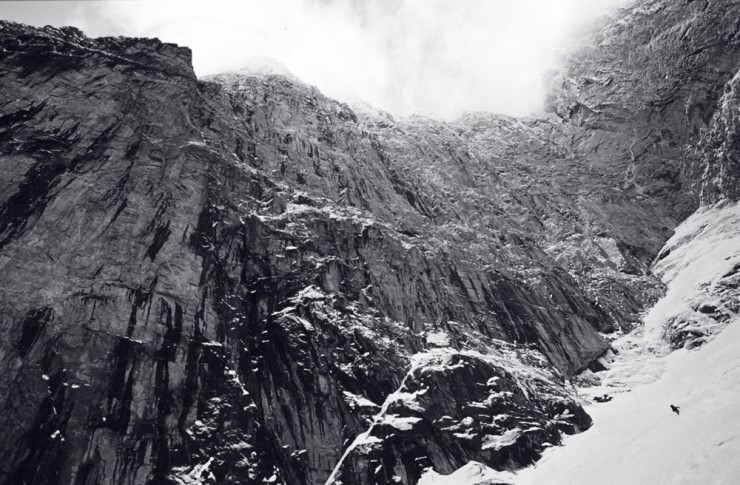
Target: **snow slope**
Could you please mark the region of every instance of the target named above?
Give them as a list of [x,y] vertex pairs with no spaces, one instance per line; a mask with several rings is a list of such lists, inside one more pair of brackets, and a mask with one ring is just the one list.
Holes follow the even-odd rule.
[[418,483],[418,485],[471,485],[478,484],[485,485],[503,483],[509,483],[515,476],[508,472],[502,472],[496,471],[485,465],[477,462],[472,461],[449,475],[442,475],[433,470],[427,471]]
[[[536,484],[727,484],[740,483],[740,420],[738,416],[740,400],[740,323],[736,318],[716,339],[697,350],[679,350],[665,357],[666,372],[655,382],[617,396],[611,402],[587,408],[594,420],[594,426],[587,432],[566,438],[564,447],[548,450],[536,466],[519,473],[515,483],[519,485]],[[669,404],[676,404],[681,410],[679,417],[670,411]]]
[[[733,271],[740,262],[740,205],[731,204],[702,209],[685,221],[668,242],[655,269],[667,285],[666,294],[645,317],[645,327],[614,342],[620,354],[602,378],[600,386],[584,391],[589,397],[610,392],[614,399],[607,403],[590,405],[586,410],[594,420],[593,428],[584,433],[566,438],[565,446],[548,450],[536,466],[520,471],[514,481],[517,485],[540,484],[635,484],[738,484],[740,480],[740,327],[737,311],[740,293]],[[669,354],[664,338],[668,327],[681,329],[689,325],[707,338],[715,333],[715,338],[696,350],[681,349]],[[671,412],[670,403],[681,407],[680,416]],[[717,309],[713,314],[706,311],[707,304]]]
[[695,339],[704,340],[722,328],[739,309],[737,284],[740,270],[740,202],[701,208],[679,225],[674,234],[666,243],[652,271],[667,284],[666,294],[648,313],[644,319],[646,337],[656,343],[667,335],[675,340],[677,334],[693,335]]

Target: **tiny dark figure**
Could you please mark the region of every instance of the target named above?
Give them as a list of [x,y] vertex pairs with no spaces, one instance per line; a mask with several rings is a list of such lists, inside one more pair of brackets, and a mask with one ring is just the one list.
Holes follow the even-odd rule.
[[671,403],[670,407],[672,411],[678,415],[680,415],[680,409],[679,407],[672,404]]

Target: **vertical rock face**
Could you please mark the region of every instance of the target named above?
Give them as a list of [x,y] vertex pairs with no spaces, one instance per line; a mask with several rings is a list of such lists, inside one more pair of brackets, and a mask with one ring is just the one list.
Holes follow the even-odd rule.
[[608,346],[599,333],[629,327],[636,315],[660,293],[660,285],[647,268],[677,222],[702,200],[737,199],[737,28],[737,5],[727,2],[664,4],[652,0],[627,10],[604,31],[595,49],[578,54],[553,94],[552,113],[535,120],[472,113],[450,124],[419,118],[397,120],[380,113],[356,112],[292,78],[227,74],[197,81],[190,66],[190,50],[148,39],[89,39],[73,28],[51,29],[0,23],[0,269],[0,366],[0,483],[376,483],[415,483],[428,466],[446,474],[473,460],[504,470],[528,464],[563,432],[583,430],[591,423],[566,386],[566,378],[590,365]]
[[701,201],[705,204],[710,204],[725,200],[740,201],[740,70],[735,75],[724,87],[724,91],[719,103],[719,108],[712,118],[708,135],[702,139],[698,152],[702,163],[700,165],[704,170],[701,181]]
[[551,102],[551,111],[570,122],[589,129],[580,131],[576,144],[580,153],[592,163],[609,172],[626,188],[631,188],[639,193],[668,202],[672,214],[681,219],[696,208],[703,166],[698,160],[692,146],[703,139],[728,82],[736,73],[740,34],[737,23],[738,3],[727,0],[685,1],[644,0],[624,11],[595,34],[590,48],[583,49],[573,57],[564,73],[554,79],[555,88]]

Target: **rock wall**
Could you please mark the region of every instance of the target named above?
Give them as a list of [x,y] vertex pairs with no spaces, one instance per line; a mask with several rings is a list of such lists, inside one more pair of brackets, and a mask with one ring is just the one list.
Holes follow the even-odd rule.
[[740,104],[740,70],[735,75],[724,87],[724,91],[719,103],[719,108],[712,118],[709,131],[700,144],[698,151],[701,162],[700,166],[704,169],[701,180],[701,203],[708,205],[726,200],[737,202],[740,198],[740,116],[737,109]]
[[[88,39],[74,28],[52,29],[0,22],[0,164],[0,326],[7,336],[0,344],[0,483],[395,483],[415,483],[426,467],[448,474],[472,459],[503,470],[530,464],[544,447],[591,424],[569,389],[568,377],[592,364],[608,347],[600,332],[629,327],[662,290],[648,267],[679,220],[698,204],[700,187],[706,203],[737,196],[735,98],[737,58],[733,2],[664,4],[645,0],[608,24],[595,48],[576,55],[553,94],[552,113],[528,120],[474,113],[449,123],[352,109],[295,80],[279,76],[226,74],[199,81],[192,73],[189,50],[150,39]],[[654,103],[666,84],[678,86]]]

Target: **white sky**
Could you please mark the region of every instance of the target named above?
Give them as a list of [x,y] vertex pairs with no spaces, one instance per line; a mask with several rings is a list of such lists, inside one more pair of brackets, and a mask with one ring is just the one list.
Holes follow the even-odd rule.
[[315,85],[326,94],[344,100],[358,98],[397,115],[420,113],[440,118],[452,118],[466,111],[490,111],[521,116],[540,109],[545,95],[545,77],[581,32],[593,24],[596,18],[626,0],[219,0],[203,1],[134,1],[0,2],[0,18],[38,25],[74,25],[90,36],[117,35],[157,37],[165,41],[189,46],[193,51],[194,66],[198,76],[239,68],[256,57],[276,59],[306,83]]

